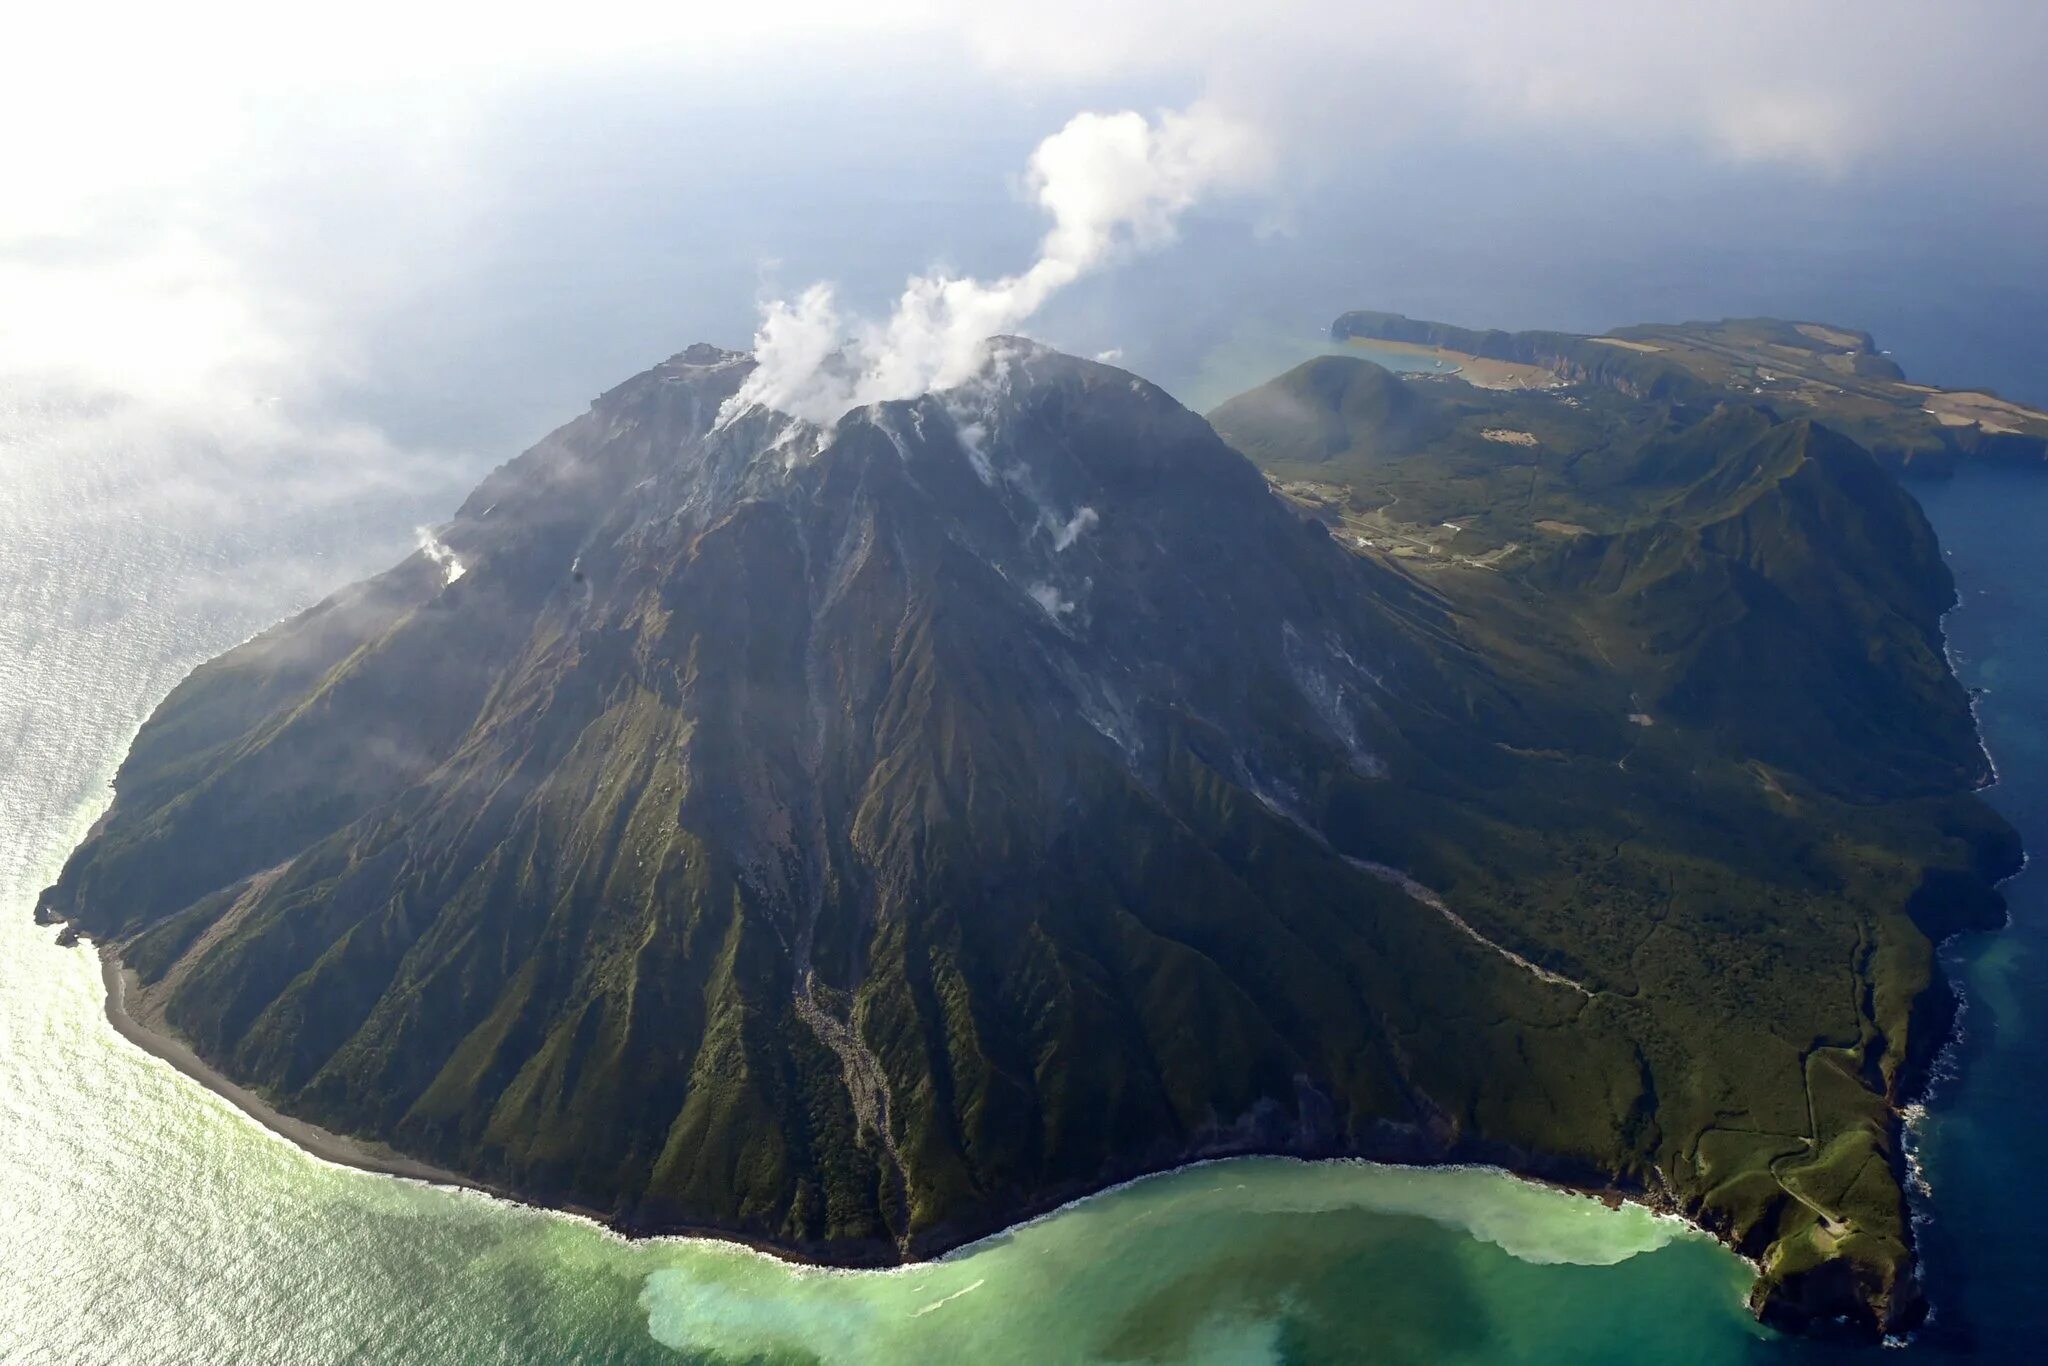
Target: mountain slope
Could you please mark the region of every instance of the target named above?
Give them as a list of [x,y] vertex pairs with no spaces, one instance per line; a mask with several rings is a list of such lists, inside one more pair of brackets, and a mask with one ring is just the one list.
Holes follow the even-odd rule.
[[[1785,419],[1761,404],[1669,405],[1580,388],[1567,394],[1489,392],[1452,379],[1401,379],[1362,359],[1324,356],[1226,403],[1211,416],[1222,434],[1327,516],[1415,567],[1479,565],[1564,602],[1601,662],[1627,678],[1640,713],[1700,729],[1725,753],[1781,766],[1846,797],[1889,799],[1958,789],[1987,776],[1966,699],[1944,658],[1938,619],[1955,594],[1932,533],[1916,504],[1855,444],[1804,416]],[[1303,460],[1304,442],[1323,453]]]
[[[2002,828],[1971,799],[1947,693],[1897,725],[1927,754],[1915,790],[1868,807],[1790,767],[1774,795],[1675,727],[1647,738],[1629,719],[1628,683],[1562,644],[1534,595],[1450,591],[1386,559],[1350,554],[1284,504],[1208,426],[1141,379],[1010,340],[966,388],[850,412],[830,431],[755,409],[719,416],[752,361],[700,346],[625,384],[483,484],[441,534],[460,577],[420,555],[200,669],[151,718],[117,781],[117,802],[47,895],[43,911],[116,943],[150,1015],[289,1111],[630,1229],[713,1228],[846,1263],[928,1254],[1105,1183],[1199,1154],[1247,1151],[1474,1157],[1674,1200],[1747,1244],[1852,1270],[1830,1302],[1886,1322],[1913,1310],[1887,1107],[1924,1028],[1932,959],[1904,904],[1929,875],[1969,889],[2002,847]],[[1848,474],[1810,451],[1747,496],[1758,537],[1814,531],[1788,490]],[[1630,572],[1645,556],[1623,543],[1548,570],[1561,579]],[[1405,390],[1384,385],[1345,421],[1405,410]],[[1873,592],[1868,608],[1890,629],[1922,604]]]

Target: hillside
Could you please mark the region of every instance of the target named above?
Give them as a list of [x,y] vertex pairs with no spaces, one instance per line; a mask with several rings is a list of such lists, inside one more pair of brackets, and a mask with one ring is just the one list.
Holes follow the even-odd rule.
[[1764,405],[1642,402],[1593,387],[1562,393],[1484,390],[1452,379],[1402,379],[1362,359],[1323,356],[1221,406],[1210,417],[1220,432],[1357,549],[1420,569],[1460,565],[1496,571],[1535,594],[1530,610],[1555,619],[1563,598],[1587,648],[1628,680],[1640,712],[1708,731],[1730,757],[1761,759],[1846,795],[1899,797],[1954,788],[1980,770],[1971,720],[1942,652],[1937,620],[1954,596],[1931,532],[1914,504],[1855,443],[1805,417],[1781,418]]

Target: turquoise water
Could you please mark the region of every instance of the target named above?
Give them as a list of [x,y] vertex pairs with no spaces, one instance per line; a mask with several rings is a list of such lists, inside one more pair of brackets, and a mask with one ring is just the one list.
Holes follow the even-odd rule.
[[[308,1157],[118,1037],[104,1022],[94,961],[28,921],[34,896],[106,800],[105,783],[140,718],[185,669],[320,590],[400,553],[387,531],[430,515],[446,494],[297,508],[226,488],[228,503],[169,508],[135,461],[13,458],[9,534],[0,545],[0,1243],[0,1361],[737,1361],[1700,1362],[1807,1359],[1818,1351],[1764,1335],[1741,1309],[1748,1268],[1709,1241],[1638,1209],[1615,1210],[1490,1173],[1254,1160],[1203,1166],[1103,1195],[936,1265],[877,1275],[805,1271],[723,1245],[677,1241],[628,1244],[586,1223],[451,1191],[335,1168]],[[1988,1360],[2012,1359],[2040,1333],[2040,1255],[2026,1234],[2039,1184],[2027,1170],[2048,1095],[2027,1012],[2041,991],[2039,879],[2015,885],[2020,930],[1958,949],[1972,998],[1964,1080],[1938,1095],[1924,1143],[1939,1216],[1929,1229],[1943,1332]],[[1983,720],[2008,777],[1996,798],[2048,848],[2045,616],[2030,525],[2048,515],[2048,485],[1986,476],[1926,494],[1970,597],[1953,625],[1968,678],[1989,687]]]

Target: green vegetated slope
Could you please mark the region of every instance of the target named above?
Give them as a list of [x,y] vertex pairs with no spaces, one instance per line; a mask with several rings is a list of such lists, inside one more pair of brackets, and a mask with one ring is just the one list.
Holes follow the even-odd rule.
[[1693,403],[1727,398],[1758,399],[1786,414],[1812,416],[1866,447],[1888,465],[1941,474],[1965,458],[2037,466],[2048,464],[2048,413],[1981,390],[1950,391],[1911,382],[1868,333],[1830,325],[1761,318],[1629,326],[1598,336],[1549,331],[1511,332],[1465,328],[1371,310],[1341,314],[1332,327],[1332,339],[1390,342],[1439,350],[1448,358],[1474,357],[1535,367],[1561,385],[1592,385],[1648,400]]
[[[1194,1156],[1256,1151],[1470,1159],[1672,1199],[1771,1259],[1764,1298],[1784,1319],[1845,1312],[1870,1329],[1911,1318],[1893,1105],[1940,1026],[1928,932],[1996,901],[1982,879],[2011,857],[2010,835],[1969,793],[1983,762],[1935,632],[1949,586],[1924,525],[1860,451],[1812,427],[1734,413],[1700,435],[1686,418],[1552,404],[1537,446],[1459,432],[1502,420],[1364,369],[1298,372],[1220,423],[1242,450],[1318,481],[1291,506],[1205,423],[1125,372],[1007,341],[962,389],[854,411],[829,431],[727,403],[753,362],[700,346],[630,381],[483,484],[441,534],[462,574],[417,556],[197,670],[146,724],[116,782],[117,799],[42,906],[114,945],[142,979],[136,1007],[288,1111],[633,1230],[710,1228],[849,1264],[928,1254],[1112,1181]],[[1380,504],[1469,524],[1440,552]],[[1554,472],[1567,431],[1590,463]]]
[[[1518,876],[1451,868],[1420,873],[1489,934],[1618,994],[1645,1049],[1660,1171],[1683,1204],[1764,1262],[1757,1304],[1789,1322],[1854,1293],[1910,1314],[1897,1106],[1945,1025],[1947,1001],[1929,941],[1963,924],[1998,923],[1983,877],[2013,864],[2011,834],[1969,793],[1986,775],[1965,696],[1944,661],[1938,621],[1954,590],[1918,506],[1864,449],[1822,425],[1756,404],[1635,398],[1598,381],[1535,392],[1482,390],[1456,379],[1395,376],[1361,359],[1326,356],[1224,404],[1210,416],[1221,434],[1264,467],[1280,492],[1358,556],[1407,568],[1436,591],[1490,657],[1527,666],[1521,696],[1563,687],[1628,722],[1627,751],[1618,757],[1570,733],[1507,765],[1485,801],[1505,828],[1485,848],[1543,847],[1547,868]],[[1721,1041],[1686,1057],[1685,1038]]]

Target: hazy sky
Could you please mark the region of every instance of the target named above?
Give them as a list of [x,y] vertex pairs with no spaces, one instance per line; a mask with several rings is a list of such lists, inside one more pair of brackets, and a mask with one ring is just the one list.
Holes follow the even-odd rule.
[[[1463,322],[1594,329],[1652,318],[1769,311],[1869,326],[1920,374],[2048,399],[2040,329],[2048,326],[2048,5],[1886,3],[1593,4],[1076,3],[967,7],[920,4],[373,3],[322,7],[201,3],[44,5],[10,18],[0,66],[0,390],[17,414],[54,392],[84,415],[63,440],[89,443],[107,417],[205,435],[216,447],[375,475],[509,454],[604,387],[696,339],[747,345],[767,303],[832,283],[831,327],[882,331],[907,279],[920,275],[989,316],[1080,352],[1111,351],[1193,401],[1211,401],[1270,369],[1346,307],[1378,306]],[[1049,198],[1033,152],[1078,116],[1128,113],[1162,137],[1174,118],[1230,131],[1228,166],[1204,159],[1211,144],[1087,165],[1065,209]],[[1046,235],[1078,221],[1100,230],[1079,270]],[[1136,166],[1153,180],[1131,203],[1108,198]],[[1020,280],[1035,306],[1013,317]]]

